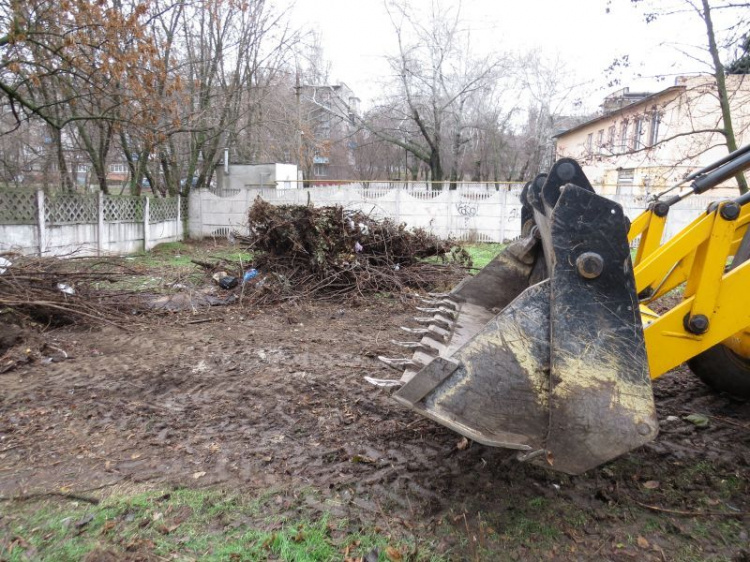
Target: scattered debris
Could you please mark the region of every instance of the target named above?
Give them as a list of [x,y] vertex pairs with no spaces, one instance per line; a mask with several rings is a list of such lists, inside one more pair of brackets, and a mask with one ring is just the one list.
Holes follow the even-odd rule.
[[75,290],[73,287],[66,283],[57,283],[56,287],[61,293],[69,295],[75,295]]
[[223,276],[219,281],[219,285],[222,289],[229,290],[234,288],[238,286],[239,282],[237,278],[232,276]]
[[214,295],[201,292],[180,292],[182,293],[154,296],[148,301],[148,306],[154,310],[173,312],[187,310],[196,311],[202,308],[218,306],[226,306],[237,301],[237,296],[233,294],[226,297],[219,297]]
[[702,428],[706,428],[709,424],[709,420],[707,416],[700,414],[695,413],[684,417],[683,419],[691,423],[697,427]]

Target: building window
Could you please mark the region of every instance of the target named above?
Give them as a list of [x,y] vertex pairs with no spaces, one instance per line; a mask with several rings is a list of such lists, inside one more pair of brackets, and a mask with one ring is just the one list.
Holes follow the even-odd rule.
[[313,168],[313,172],[314,176],[319,177],[326,177],[327,175],[327,168],[325,165],[321,164],[315,164]]
[[598,131],[597,138],[597,150],[599,154],[603,154],[604,152],[605,145],[604,136],[605,132],[604,129],[602,129]]
[[112,164],[109,166],[110,172],[115,173],[126,173],[127,171],[127,165],[125,164]]
[[585,146],[587,155],[591,155],[593,152],[593,133],[589,133],[586,140],[586,144]]
[[630,195],[633,193],[634,177],[634,169],[630,168],[631,169],[622,169],[618,170],[617,185],[616,191],[618,195]]
[[654,111],[651,116],[650,130],[649,135],[648,142],[648,146],[652,146],[656,145],[659,141],[659,130],[662,116],[659,112]]
[[636,118],[634,122],[632,145],[631,144],[633,150],[638,150],[644,147],[642,138],[643,132],[643,126],[644,122],[643,118]]
[[615,147],[616,133],[616,127],[617,126],[613,125],[609,127],[608,132],[608,148],[612,151],[613,151]]
[[622,120],[620,127],[620,131],[619,146],[620,150],[625,151],[627,150],[628,128],[628,124],[629,125],[627,120]]

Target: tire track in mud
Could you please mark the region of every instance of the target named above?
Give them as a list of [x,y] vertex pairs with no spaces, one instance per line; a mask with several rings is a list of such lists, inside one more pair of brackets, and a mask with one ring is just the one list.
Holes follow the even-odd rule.
[[[271,326],[255,325],[252,344],[240,333],[226,335],[224,326],[217,325],[208,330],[154,330],[127,335],[108,329],[91,335],[68,334],[67,344],[78,348],[75,359],[24,373],[24,383],[7,396],[7,403],[29,402],[55,404],[58,412],[52,424],[58,428],[55,440],[47,445],[46,455],[93,472],[110,471],[133,478],[154,477],[179,480],[196,468],[220,467],[221,477],[247,480],[265,485],[271,478],[258,479],[258,474],[285,474],[280,480],[326,476],[334,470],[355,476],[363,470],[349,471],[360,445],[347,445],[350,452],[338,458],[322,456],[312,468],[308,457],[326,445],[363,437],[357,423],[363,415],[350,405],[355,394],[358,400],[373,400],[371,387],[360,397],[363,374],[386,376],[385,369],[373,360],[374,352],[363,356],[363,342],[349,336],[362,330],[359,317],[349,316],[358,326],[326,320],[327,309],[317,319],[314,312],[306,315],[312,326],[298,333],[292,346]],[[69,450],[82,435],[102,448],[73,456]],[[22,475],[26,486],[52,478],[54,472],[36,471]],[[40,451],[20,448],[17,461],[35,461]],[[368,327],[378,325],[381,319],[371,316]],[[371,423],[380,424],[384,417],[379,415]],[[35,427],[24,427],[31,436]],[[104,469],[96,462],[104,459]]]
[[[56,333],[56,343],[75,357],[67,362],[31,366],[0,378],[0,437],[19,446],[0,456],[0,494],[57,488],[61,485],[84,488],[115,480],[152,481],[192,485],[222,482],[242,489],[309,486],[334,503],[319,506],[357,519],[363,512],[432,516],[455,506],[492,509],[498,498],[518,494],[531,497],[551,491],[561,476],[513,461],[513,453],[473,443],[459,450],[460,436],[396,404],[387,390],[368,385],[362,377],[394,378],[394,373],[374,359],[379,354],[389,354],[388,339],[400,339],[399,327],[411,313],[398,303],[379,301],[339,315],[339,306],[317,304],[293,310],[263,310],[241,321],[229,311],[211,310],[213,322],[191,326],[161,323],[130,335],[111,329],[88,333],[71,331]],[[750,446],[731,425],[716,424],[703,432],[665,419],[697,410],[731,419],[748,419],[748,407],[707,392],[693,380],[678,374],[654,383],[663,431],[655,443],[624,458],[657,468],[708,459],[724,470],[748,473]],[[588,509],[599,486],[599,474],[570,485],[571,500]]]

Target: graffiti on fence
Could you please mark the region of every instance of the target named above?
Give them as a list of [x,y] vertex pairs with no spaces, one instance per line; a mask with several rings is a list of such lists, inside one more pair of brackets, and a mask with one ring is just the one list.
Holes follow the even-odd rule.
[[457,209],[459,214],[467,218],[473,217],[477,215],[478,211],[478,207],[476,204],[472,204],[463,202],[458,204],[457,205]]
[[465,227],[468,227],[470,219],[474,217],[478,214],[478,206],[475,204],[462,202],[457,204],[457,210],[459,214],[464,218]]

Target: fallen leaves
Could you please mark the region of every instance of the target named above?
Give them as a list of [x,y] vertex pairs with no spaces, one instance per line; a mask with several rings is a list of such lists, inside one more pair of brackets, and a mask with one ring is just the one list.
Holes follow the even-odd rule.
[[385,548],[385,554],[387,558],[390,562],[403,562],[403,556],[400,550],[390,546]]
[[355,463],[372,464],[376,463],[376,460],[370,457],[363,455],[354,455],[351,460],[351,462]]

